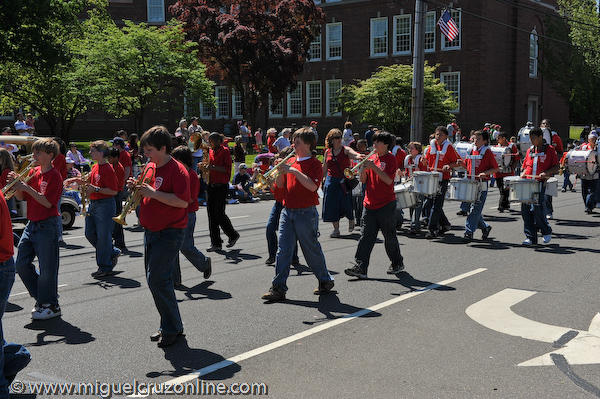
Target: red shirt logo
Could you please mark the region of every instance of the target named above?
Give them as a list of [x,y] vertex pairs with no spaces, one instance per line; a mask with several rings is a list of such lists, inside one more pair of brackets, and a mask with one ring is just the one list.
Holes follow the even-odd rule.
[[42,195],[45,195],[48,184],[46,181],[42,181],[40,184],[40,190]]
[[155,183],[154,187],[157,191],[161,186],[163,181],[163,179],[162,177],[158,177],[155,179]]
[[94,175],[94,181],[96,185],[100,182],[100,180],[101,176],[99,174],[95,174],[97,175]]

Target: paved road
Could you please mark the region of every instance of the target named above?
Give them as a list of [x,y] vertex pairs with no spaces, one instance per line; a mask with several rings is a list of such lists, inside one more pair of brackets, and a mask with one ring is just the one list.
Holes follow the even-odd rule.
[[[600,396],[600,323],[589,325],[600,307],[598,293],[598,242],[600,215],[584,215],[579,193],[560,193],[555,202],[552,244],[535,248],[520,247],[523,237],[520,215],[513,211],[501,215],[495,210],[498,194],[493,188],[485,208],[486,219],[493,225],[490,242],[462,243],[464,217],[455,216],[459,204],[450,202],[446,208],[454,228],[445,238],[433,241],[399,235],[407,272],[395,279],[385,273],[389,264],[382,243],[375,245],[368,281],[356,281],[343,274],[356,248],[358,233],[330,239],[331,225],[321,224],[321,241],[330,271],[335,274],[337,295],[313,296],[316,280],[307,268],[291,272],[287,302],[265,305],[259,296],[269,288],[274,269],[266,265],[265,223],[272,201],[228,206],[227,211],[242,236],[235,249],[213,256],[214,275],[207,281],[182,257],[183,281],[189,290],[176,292],[185,326],[186,339],[163,351],[147,338],[158,327],[158,317],[144,279],[142,232],[125,231],[130,252],[120,258],[117,268],[122,274],[99,281],[89,276],[96,268],[91,248],[83,236],[82,219],[65,236],[68,248],[62,248],[59,281],[63,319],[32,323],[30,313],[33,303],[17,277],[3,322],[7,338],[27,345],[34,359],[18,378],[26,382],[170,382],[194,381],[195,375],[213,383],[259,382],[268,385],[268,396],[276,398],[522,398],[526,397],[577,398]],[[518,366],[525,362],[571,344],[573,353],[551,357],[549,366]],[[199,249],[209,245],[205,210],[199,210],[195,237]],[[465,310],[476,303],[476,310],[469,316]]]

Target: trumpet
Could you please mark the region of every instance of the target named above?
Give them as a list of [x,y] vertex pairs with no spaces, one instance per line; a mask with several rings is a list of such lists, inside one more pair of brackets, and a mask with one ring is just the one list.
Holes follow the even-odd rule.
[[12,188],[19,182],[27,183],[33,176],[33,174],[29,176],[28,175],[33,167],[35,167],[35,161],[30,162],[19,170],[18,175],[14,180],[7,184],[2,188],[2,193],[7,201],[15,195],[17,190]]
[[0,136],[0,144],[4,143],[5,144],[9,144],[26,145],[33,144],[37,139],[38,141],[39,137],[31,136],[6,135],[2,135],[4,136]]
[[82,206],[81,214],[83,217],[87,217],[87,213],[86,209],[88,200],[87,190],[90,182],[90,174],[89,172],[81,176],[81,182],[79,186],[79,188],[81,199],[81,208]]
[[249,189],[254,197],[259,191],[264,190],[272,185],[280,174],[280,166],[286,163],[291,157],[295,156],[295,150],[291,150],[293,151],[283,159],[282,158],[281,162],[268,171],[263,174],[258,174],[257,179],[258,181]]
[[373,149],[369,154],[365,156],[365,158],[353,167],[351,168],[346,168],[344,171],[344,175],[347,179],[351,179],[354,178],[362,166],[370,157],[376,153],[376,149]]
[[[150,183],[154,179],[155,175],[155,166],[147,166],[139,176],[135,183],[129,196],[128,197],[120,215],[112,218],[113,221],[127,227],[126,218],[127,214],[134,210],[140,203],[142,198],[141,194],[139,193],[141,186],[145,183]],[[148,172],[151,172],[150,176],[148,176]]]

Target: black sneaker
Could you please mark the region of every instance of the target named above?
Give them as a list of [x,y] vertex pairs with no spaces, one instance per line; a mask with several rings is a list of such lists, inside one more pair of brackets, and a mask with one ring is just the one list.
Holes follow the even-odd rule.
[[211,277],[212,271],[211,258],[209,257],[207,257],[207,266],[205,270],[203,271],[203,275],[204,279],[207,279]]
[[505,209],[501,207],[499,207],[498,210],[499,213],[504,213],[504,211]]
[[445,233],[451,230],[451,225],[444,225],[440,227],[439,234],[445,234]]
[[438,236],[437,232],[432,231],[428,231],[425,236],[426,239],[434,239],[438,237]]
[[465,241],[469,241],[468,242],[472,241],[473,238],[473,234],[469,232],[465,232],[463,237]]
[[489,225],[487,227],[483,229],[482,238],[484,240],[488,239],[490,233],[492,229],[492,227],[493,226]]
[[463,216],[467,216],[468,214],[468,212],[461,210],[457,212],[456,215]]
[[236,234],[238,235],[233,238],[234,239],[229,239],[228,243],[226,245],[227,248],[230,248],[234,246],[239,239],[240,238],[240,234]]
[[260,298],[266,301],[273,302],[285,301],[285,292],[276,288],[276,287],[272,286],[267,293],[263,294]]
[[266,259],[265,262],[266,265],[271,265],[275,264],[276,258],[274,257],[270,257]]
[[161,348],[167,347],[172,345],[176,343],[179,338],[185,336],[185,335],[182,330],[182,332],[177,333],[173,334],[164,334],[161,332],[160,336],[158,339],[157,346]]
[[330,292],[334,286],[334,281],[330,280],[326,281],[319,281],[318,287],[312,292],[316,295],[319,295],[326,294]]
[[356,277],[359,279],[367,279],[367,274],[366,270],[363,269],[360,264],[356,264],[351,268],[346,269],[344,270],[345,274],[349,276]]
[[223,250],[221,245],[210,245],[212,246],[207,249],[207,252],[215,252]]
[[387,274],[391,275],[395,275],[401,273],[405,268],[403,262],[397,265],[391,264],[387,271]]

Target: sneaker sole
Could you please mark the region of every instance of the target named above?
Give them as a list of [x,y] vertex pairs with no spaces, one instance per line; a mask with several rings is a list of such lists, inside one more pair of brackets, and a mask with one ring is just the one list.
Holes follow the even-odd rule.
[[345,274],[349,276],[358,278],[359,279],[367,279],[367,275],[365,274],[361,274],[350,272],[349,272],[345,270]]
[[36,320],[39,321],[44,320],[48,320],[54,318],[59,317],[63,314],[60,312],[56,313],[52,314],[54,315],[41,317],[40,316],[36,316],[32,315],[32,320]]

